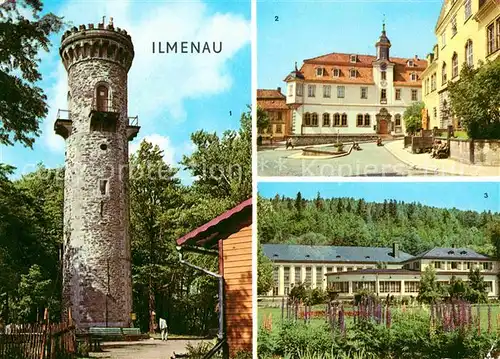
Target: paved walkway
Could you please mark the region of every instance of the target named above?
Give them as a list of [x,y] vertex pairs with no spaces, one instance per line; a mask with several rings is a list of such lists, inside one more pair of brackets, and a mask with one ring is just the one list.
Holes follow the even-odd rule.
[[204,340],[166,340],[168,341],[154,340],[148,340],[131,342],[107,342],[102,344],[103,353],[91,353],[89,357],[94,358],[127,359],[170,359],[174,351],[177,353],[183,353],[187,352],[186,345],[190,343],[195,346]]
[[389,142],[384,142],[385,146],[379,147],[373,142],[369,143],[360,143],[362,151],[353,151],[350,155],[342,157],[326,159],[322,158],[293,158],[298,157],[302,152],[300,148],[296,148],[287,150],[283,148],[272,150],[262,150],[257,153],[258,171],[258,176],[423,176],[446,175],[441,173],[437,173],[433,171],[424,171],[413,168],[398,159],[385,149]]
[[417,154],[413,154],[402,147],[404,146],[403,139],[386,143],[384,147],[399,160],[413,169],[460,176],[500,176],[500,167],[473,165],[466,164],[450,159],[437,159],[431,158],[429,153]]

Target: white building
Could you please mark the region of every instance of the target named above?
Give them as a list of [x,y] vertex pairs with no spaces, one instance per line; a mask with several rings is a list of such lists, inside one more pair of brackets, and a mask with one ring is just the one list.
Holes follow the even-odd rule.
[[403,134],[405,129],[402,117],[406,108],[414,102],[422,100],[421,87],[421,74],[427,66],[427,61],[415,57],[410,59],[389,57],[391,43],[387,37],[384,24],[381,36],[376,44],[376,56],[340,53],[332,53],[305,60],[299,71],[296,66],[294,71],[286,77],[287,89],[287,104],[293,105],[292,120],[292,135],[344,135],[373,134],[388,135]]

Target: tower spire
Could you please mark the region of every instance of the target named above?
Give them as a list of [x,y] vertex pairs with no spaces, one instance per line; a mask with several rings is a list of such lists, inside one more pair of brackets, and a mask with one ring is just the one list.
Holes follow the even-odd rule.
[[386,31],[385,26],[385,14],[383,14],[383,21],[382,32],[384,35]]

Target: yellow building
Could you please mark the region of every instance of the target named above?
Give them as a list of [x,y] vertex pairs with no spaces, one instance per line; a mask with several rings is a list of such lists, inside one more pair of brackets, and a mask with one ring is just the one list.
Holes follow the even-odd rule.
[[447,89],[448,81],[457,81],[463,65],[476,66],[481,62],[491,61],[498,57],[500,52],[500,0],[444,0],[442,8],[435,29],[438,44],[434,45],[433,52],[427,56],[428,66],[422,74],[422,91],[428,119],[427,124],[423,124],[424,129],[431,129],[435,127],[443,129],[450,125],[456,128],[461,127],[459,121],[451,119]]

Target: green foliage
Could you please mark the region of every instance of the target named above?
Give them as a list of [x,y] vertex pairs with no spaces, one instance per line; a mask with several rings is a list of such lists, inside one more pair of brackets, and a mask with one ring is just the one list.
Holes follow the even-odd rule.
[[290,290],[289,294],[289,298],[293,300],[301,301],[305,301],[308,297],[308,293],[306,288],[303,283],[299,283],[294,285],[294,287]]
[[500,59],[480,65],[476,68],[472,68],[466,65],[462,66],[459,81],[451,81],[448,86],[451,110],[454,115],[461,119],[462,126],[464,126],[467,131],[468,136],[473,139],[500,139],[500,95],[498,89],[500,86]]
[[436,272],[432,266],[428,265],[423,273],[421,277],[419,293],[417,299],[420,302],[429,304],[434,303],[442,297],[443,291],[439,283],[436,279]]
[[452,358],[469,359],[484,358],[495,342],[495,335],[482,332],[480,335],[474,327],[469,330],[458,330],[447,332],[430,330],[430,315],[424,311],[412,312],[393,311],[392,326],[388,328],[370,321],[351,322],[344,334],[326,325],[313,326],[300,322],[285,322],[281,328],[274,333],[268,333],[261,329],[258,338],[259,358],[269,358],[275,356],[279,356],[292,359],[299,358],[388,358],[409,359],[417,358],[430,359]]
[[452,299],[466,299],[467,297],[468,292],[469,288],[468,283],[459,278],[458,279],[453,275],[450,280],[450,283],[447,288],[449,297]]
[[251,111],[242,114],[240,131],[228,130],[220,137],[215,133],[209,133],[203,130],[195,132],[191,137],[196,149],[190,156],[183,156],[181,163],[195,178],[194,187],[202,193],[207,193],[220,200],[230,199],[233,206],[251,197],[252,193],[252,178],[251,174],[252,160],[251,152],[252,148],[251,138],[252,128]]
[[422,128],[422,111],[426,105],[422,102],[414,102],[411,106],[407,107],[403,115],[403,119],[405,123],[405,126],[407,133],[411,134],[415,133]]
[[48,108],[45,95],[42,89],[35,84],[42,79],[39,69],[39,55],[41,50],[48,51],[50,46],[49,36],[62,28],[62,19],[50,13],[40,17],[43,9],[42,1],[37,0],[25,0],[27,1],[5,2],[0,8],[1,25],[0,30],[0,49],[5,50],[0,52],[0,145],[12,145],[17,141],[25,146],[32,147],[35,137],[40,134],[39,126],[41,121],[48,113]]
[[257,291],[259,296],[268,292],[272,289],[274,283],[273,274],[273,268],[271,260],[266,256],[264,255],[261,244],[258,242],[258,259],[257,270],[258,268],[257,275]]
[[262,131],[268,128],[270,121],[269,117],[267,112],[259,106],[257,106],[257,128],[260,134]]
[[214,344],[210,342],[204,341],[202,341],[197,344],[193,344],[188,342],[186,345],[186,349],[187,353],[189,356],[189,358],[198,359],[203,359],[206,354],[214,347]]
[[472,269],[471,267],[468,275],[468,279],[467,286],[468,284],[467,296],[467,300],[472,303],[486,303],[488,299],[487,288],[486,284],[479,268]]
[[407,203],[390,200],[380,203],[362,201],[349,198],[327,198],[320,196],[306,201],[298,192],[296,196],[288,197],[258,198],[258,236],[261,243],[279,243],[312,245],[355,246],[368,246],[391,247],[396,240],[399,244],[400,250],[415,256],[436,246],[447,247],[469,247],[481,253],[494,256],[495,246],[500,247],[500,224],[500,213],[478,212],[466,210],[434,208],[417,203]]

